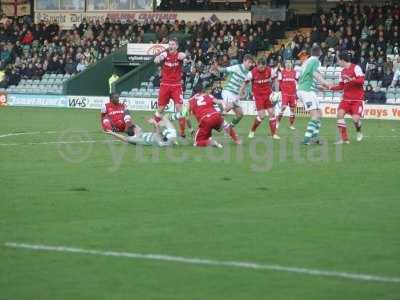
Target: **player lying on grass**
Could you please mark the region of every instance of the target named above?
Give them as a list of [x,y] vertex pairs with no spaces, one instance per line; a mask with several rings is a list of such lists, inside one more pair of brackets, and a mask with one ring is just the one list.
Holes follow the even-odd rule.
[[154,117],[149,119],[148,122],[154,126],[153,132],[144,132],[140,127],[136,126],[134,128],[134,136],[126,136],[112,131],[106,132],[109,134],[127,143],[136,145],[153,146],[163,147],[175,145],[177,141],[177,133],[175,128],[169,120],[167,115],[165,115],[157,122]]
[[104,131],[109,132],[113,131],[116,132],[125,132],[130,136],[134,135],[134,125],[132,121],[132,118],[125,104],[119,102],[119,93],[113,93],[110,95],[110,99],[108,103],[104,104],[101,110],[101,125]]
[[348,144],[350,143],[347,131],[346,123],[344,118],[346,113],[347,114],[351,115],[357,132],[357,141],[361,141],[363,139],[363,135],[361,131],[361,119],[363,112],[364,90],[363,86],[364,82],[364,75],[360,66],[351,63],[351,53],[345,53],[340,53],[338,63],[343,69],[341,72],[339,79],[339,84],[334,86],[329,86],[329,90],[336,91],[343,90],[343,98],[339,105],[337,115],[337,126],[339,131],[340,137],[336,144]]
[[318,84],[319,84],[326,88],[329,84],[322,76],[318,69],[321,65],[319,58],[322,54],[321,48],[317,45],[313,45],[311,49],[311,56],[303,63],[298,85],[297,95],[303,104],[306,111],[310,113],[311,117],[308,123],[303,142],[304,145],[309,145],[312,143],[321,144],[319,137],[321,122],[320,120],[322,115],[320,104],[316,93]]
[[262,122],[266,116],[267,112],[269,116],[269,125],[271,133],[273,139],[279,139],[281,138],[277,135],[275,110],[273,103],[269,100],[272,92],[272,81],[277,77],[274,71],[267,64],[265,58],[259,58],[257,61],[257,66],[250,71],[246,76],[244,81],[240,88],[239,95],[244,95],[245,88],[247,84],[251,82],[252,86],[253,99],[255,102],[257,112],[257,116],[254,121],[253,125],[248,136],[249,138],[253,138],[258,127]]
[[211,146],[215,147],[222,148],[223,146],[212,138],[212,130],[221,131],[224,127],[231,127],[224,120],[220,111],[216,109],[215,105],[220,105],[223,109],[226,104],[222,101],[217,99],[211,95],[204,92],[203,84],[199,84],[194,87],[193,92],[193,96],[189,100],[189,113],[195,116],[197,120],[198,124],[198,128],[195,133],[194,140],[194,146],[199,147],[204,147]]

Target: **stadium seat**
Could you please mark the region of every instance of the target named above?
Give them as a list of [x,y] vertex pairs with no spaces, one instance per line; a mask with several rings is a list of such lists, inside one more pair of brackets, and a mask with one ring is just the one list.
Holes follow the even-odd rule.
[[386,95],[387,99],[391,98],[394,99],[396,98],[396,94],[393,92],[387,92]]
[[327,67],[326,71],[329,72],[334,72],[335,71],[335,67],[334,66],[331,66]]
[[388,96],[386,103],[389,104],[396,104],[397,103],[395,98],[389,98]]
[[378,86],[378,81],[369,81],[369,84],[374,88]]

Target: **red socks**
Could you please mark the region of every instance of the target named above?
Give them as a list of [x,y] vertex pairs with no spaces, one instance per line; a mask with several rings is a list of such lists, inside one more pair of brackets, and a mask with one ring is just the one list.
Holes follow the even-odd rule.
[[230,127],[229,132],[230,137],[231,137],[234,142],[238,142],[239,140],[239,138],[234,127]]
[[181,136],[184,136],[185,135],[186,119],[187,118],[182,117],[184,118],[180,118],[179,121],[179,131]]
[[269,120],[269,126],[271,131],[271,135],[275,135],[276,133],[276,123],[277,121],[275,117],[271,118]]
[[252,132],[255,132],[259,125],[261,124],[262,120],[263,119],[261,119],[257,116],[254,120],[254,122],[251,129]]

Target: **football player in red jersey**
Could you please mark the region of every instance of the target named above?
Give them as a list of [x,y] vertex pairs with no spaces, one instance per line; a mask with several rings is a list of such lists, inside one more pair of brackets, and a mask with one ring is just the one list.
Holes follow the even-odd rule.
[[246,86],[250,81],[252,84],[252,88],[253,98],[255,102],[257,112],[257,116],[254,121],[253,125],[250,132],[248,136],[249,138],[253,138],[256,130],[266,116],[266,111],[269,116],[269,125],[271,133],[273,139],[280,139],[276,131],[276,119],[275,114],[274,107],[270,99],[272,91],[272,82],[276,77],[275,73],[267,64],[265,58],[261,58],[257,60],[257,66],[250,71],[247,75],[244,82],[240,88],[240,94],[243,95]]
[[362,70],[360,66],[351,63],[351,53],[340,53],[338,63],[343,69],[341,72],[338,85],[329,86],[329,90],[336,91],[343,90],[343,98],[339,105],[337,115],[337,126],[339,131],[340,137],[336,144],[350,143],[348,136],[346,124],[344,117],[346,113],[351,115],[357,132],[357,141],[360,141],[364,138],[361,130],[361,118],[363,114],[364,94],[364,90],[363,86],[365,78]]
[[135,127],[132,121],[132,118],[125,104],[119,102],[119,93],[112,93],[110,96],[110,100],[108,103],[104,104],[101,110],[101,124],[104,131],[109,132],[113,131],[116,132],[126,132],[129,136],[133,136]]
[[278,120],[277,127],[278,127],[280,122],[287,107],[289,107],[290,111],[289,124],[290,124],[289,129],[295,130],[294,124],[295,118],[296,101],[297,99],[296,82],[299,76],[299,75],[294,69],[291,61],[287,60],[285,63],[285,67],[278,75],[279,87],[281,92],[282,98],[282,105],[281,110],[278,116]]
[[197,120],[198,124],[198,128],[195,133],[194,140],[194,146],[199,147],[203,147],[212,146],[220,148],[224,147],[219,143],[212,139],[212,130],[222,131],[224,124],[224,119],[220,111],[215,108],[215,104],[224,106],[224,102],[215,98],[211,95],[204,93],[202,84],[197,84],[193,90],[193,96],[189,100],[189,112],[195,116]]
[[[161,80],[158,101],[158,108],[155,117],[156,122],[160,121],[166,107],[172,99],[178,112],[182,112],[183,108],[182,76],[182,69],[183,61],[185,58],[185,54],[178,51],[179,44],[177,39],[174,38],[169,41],[169,48],[154,58],[154,62],[157,64],[162,64],[161,69]],[[185,129],[186,119],[183,115],[179,118],[180,136],[185,138]]]

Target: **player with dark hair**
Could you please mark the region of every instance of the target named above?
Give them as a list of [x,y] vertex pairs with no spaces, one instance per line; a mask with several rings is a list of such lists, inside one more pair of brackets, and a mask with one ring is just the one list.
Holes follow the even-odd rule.
[[220,111],[215,108],[216,105],[220,105],[225,106],[224,102],[215,98],[211,95],[205,93],[202,84],[197,84],[193,90],[193,96],[189,100],[189,112],[195,116],[197,120],[198,124],[198,128],[194,136],[194,146],[199,147],[204,147],[211,146],[220,148],[224,147],[219,143],[212,139],[212,130],[220,131],[223,129],[224,123],[224,119]]
[[321,123],[320,119],[322,115],[320,104],[316,94],[317,84],[321,84],[324,87],[328,87],[329,83],[324,79],[319,71],[321,64],[319,58],[321,56],[322,52],[321,48],[317,45],[313,45],[311,49],[311,57],[305,60],[303,64],[298,84],[298,89],[297,94],[299,99],[303,104],[306,111],[310,113],[311,117],[308,123],[304,138],[303,144],[308,145],[312,143],[321,144],[319,137]]
[[275,71],[268,66],[265,58],[259,58],[257,61],[257,66],[250,71],[246,76],[244,81],[240,88],[240,95],[244,95],[244,91],[247,84],[251,82],[252,86],[253,99],[255,102],[257,112],[257,116],[254,121],[253,125],[249,133],[248,137],[253,138],[256,130],[262,122],[266,116],[267,112],[269,116],[269,125],[271,133],[273,139],[281,139],[277,134],[276,123],[276,119],[274,107],[273,103],[269,100],[272,92],[272,82],[276,77]]
[[135,126],[132,121],[132,118],[125,104],[119,102],[119,93],[112,93],[110,96],[110,101],[102,106],[101,113],[101,124],[104,131],[109,132],[126,132],[130,137],[134,135]]
[[[173,100],[177,111],[182,112],[183,107],[182,76],[182,65],[186,55],[182,52],[178,52],[179,43],[177,39],[173,38],[169,41],[168,49],[155,57],[154,62],[157,64],[162,64],[161,69],[161,80],[158,101],[158,108],[154,117],[157,122],[160,121],[165,110],[171,99]],[[179,133],[181,137],[185,137],[185,132],[186,118],[182,116],[179,120]]]
[[345,114],[349,114],[352,116],[353,122],[357,132],[357,141],[361,141],[363,139],[363,135],[361,131],[361,119],[363,112],[364,94],[364,90],[363,86],[365,78],[361,67],[355,64],[351,63],[352,56],[351,53],[345,52],[340,54],[338,62],[339,66],[343,67],[339,79],[339,85],[329,86],[329,89],[333,91],[338,91],[343,90],[343,98],[339,105],[337,115],[337,126],[339,131],[340,137],[336,144],[346,144],[350,143],[348,136],[345,118],[344,120]]
[[243,111],[240,105],[240,99],[239,90],[251,68],[252,68],[254,63],[254,59],[250,54],[246,54],[243,59],[243,63],[227,67],[221,67],[216,64],[212,67],[212,72],[215,71],[224,73],[228,74],[228,77],[223,88],[222,93],[222,98],[226,104],[225,111],[226,113],[233,109],[235,116],[229,124],[224,129],[239,145],[241,142],[238,137],[234,128],[240,121],[243,117]]

